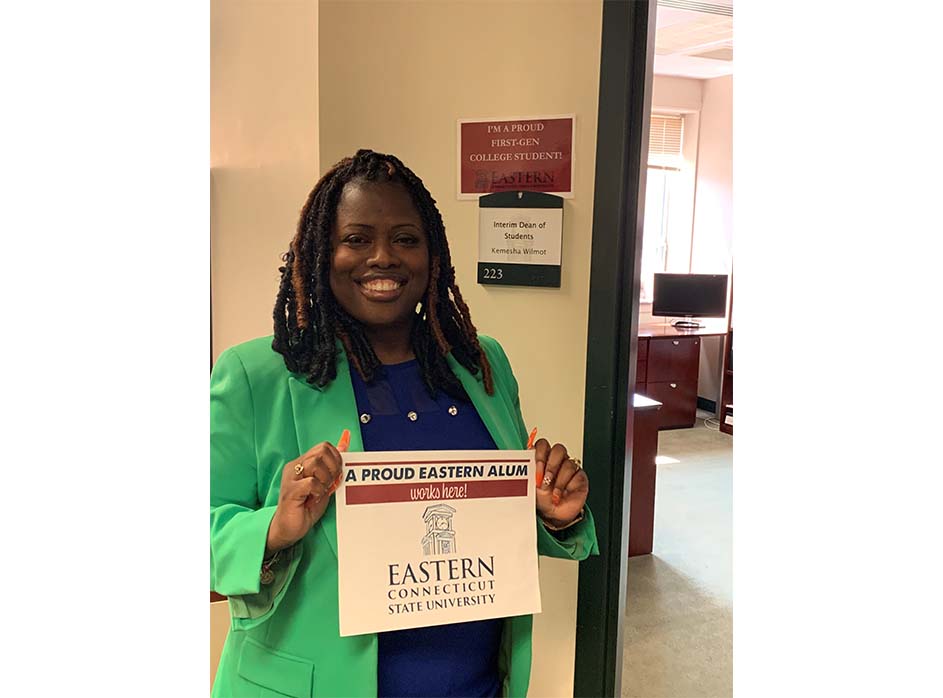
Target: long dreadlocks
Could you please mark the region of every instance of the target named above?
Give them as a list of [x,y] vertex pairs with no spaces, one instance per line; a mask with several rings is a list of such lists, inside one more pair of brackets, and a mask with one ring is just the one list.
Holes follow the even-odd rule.
[[457,399],[468,400],[460,382],[448,367],[446,356],[450,351],[457,362],[474,374],[481,371],[486,393],[494,395],[491,367],[481,347],[467,306],[456,284],[443,222],[434,200],[420,179],[395,156],[360,149],[354,157],[343,159],[322,177],[310,194],[302,210],[296,234],[279,270],[282,276],[274,311],[274,350],[283,355],[288,370],[306,375],[309,383],[324,386],[336,378],[337,351],[335,337],[340,340],[352,365],[366,382],[373,380],[380,363],[359,322],[342,309],[331,292],[329,278],[332,261],[331,237],[341,193],[347,183],[362,181],[402,184],[407,190],[421,217],[428,242],[430,259],[429,282],[412,327],[411,342],[426,386],[433,396],[440,390]]

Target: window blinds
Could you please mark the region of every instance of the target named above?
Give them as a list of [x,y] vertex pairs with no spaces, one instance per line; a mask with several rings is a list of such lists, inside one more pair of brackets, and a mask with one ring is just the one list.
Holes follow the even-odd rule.
[[657,167],[667,169],[680,169],[682,162],[681,154],[683,131],[683,117],[676,115],[652,114],[650,118],[650,133],[648,163],[649,167]]

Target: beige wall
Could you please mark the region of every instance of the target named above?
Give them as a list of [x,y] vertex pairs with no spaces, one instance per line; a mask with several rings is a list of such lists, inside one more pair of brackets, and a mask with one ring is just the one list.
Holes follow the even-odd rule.
[[[281,255],[287,248],[301,206],[318,173],[317,90],[317,62],[318,0],[211,0],[211,151],[210,155],[211,247],[211,279],[213,298],[213,360],[229,345],[272,332],[272,317]],[[228,602],[210,603],[210,665],[212,682],[229,626]]]
[[213,683],[226,638],[230,628],[230,614],[227,600],[210,602],[210,686]]
[[[481,332],[497,337],[505,347],[520,384],[525,419],[549,439],[561,441],[579,455],[583,436],[583,406],[601,22],[601,2],[484,3],[478,2],[322,2],[320,11],[321,170],[363,146],[396,154],[422,178],[440,207],[447,229],[459,284]],[[483,287],[476,283],[478,203],[456,200],[456,120],[460,118],[524,116],[575,112],[577,119],[575,197],[565,202],[562,289]],[[544,612],[536,618],[531,696],[572,696],[577,564],[541,558],[541,583]]]
[[272,317],[281,255],[287,250],[301,206],[318,175],[318,0],[211,0],[211,275],[213,298],[213,358],[230,345],[272,332]]

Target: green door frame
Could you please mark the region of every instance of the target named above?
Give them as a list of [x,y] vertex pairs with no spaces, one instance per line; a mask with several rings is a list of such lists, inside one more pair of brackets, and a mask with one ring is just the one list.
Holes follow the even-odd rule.
[[651,102],[656,1],[652,0],[611,0],[603,3],[600,80],[593,219],[583,451],[591,479],[589,503],[595,518],[600,554],[581,563],[579,577],[574,695],[579,697],[620,696],[621,690],[631,468],[631,402],[636,370],[639,287],[644,216],[645,182]]

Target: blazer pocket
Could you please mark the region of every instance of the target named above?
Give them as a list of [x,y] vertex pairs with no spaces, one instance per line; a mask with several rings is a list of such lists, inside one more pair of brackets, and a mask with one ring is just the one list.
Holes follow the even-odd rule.
[[312,698],[314,686],[314,663],[272,649],[254,640],[250,637],[246,637],[240,655],[238,665],[238,674],[246,680],[263,688],[268,689],[278,695],[290,696],[294,698]]

